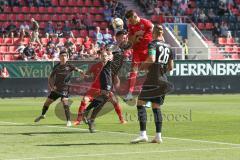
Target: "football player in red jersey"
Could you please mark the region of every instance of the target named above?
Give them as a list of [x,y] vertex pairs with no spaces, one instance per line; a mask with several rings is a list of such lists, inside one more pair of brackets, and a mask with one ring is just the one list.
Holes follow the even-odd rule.
[[[95,64],[88,70],[86,74],[93,74],[94,80],[93,84],[92,84],[90,89],[88,90],[83,98],[79,107],[77,120],[74,123],[74,125],[79,125],[82,119],[82,114],[85,110],[87,106],[87,104],[100,94],[100,85],[99,74],[101,71],[103,67],[109,59],[109,54],[108,56],[107,52],[102,52],[101,57],[101,62]],[[114,106],[114,108],[116,112],[117,113],[121,124],[125,124],[126,122],[123,117],[120,105],[119,104],[117,101],[110,101]]]
[[128,10],[125,16],[127,20],[128,24],[128,29],[129,35],[128,39],[132,44],[133,53],[132,62],[132,67],[129,80],[129,89],[128,93],[124,99],[126,101],[130,100],[133,98],[132,93],[133,93],[139,66],[139,65],[147,59],[148,55],[148,45],[152,40],[152,34],[153,24],[149,20],[141,18],[137,15],[137,13],[132,10]]

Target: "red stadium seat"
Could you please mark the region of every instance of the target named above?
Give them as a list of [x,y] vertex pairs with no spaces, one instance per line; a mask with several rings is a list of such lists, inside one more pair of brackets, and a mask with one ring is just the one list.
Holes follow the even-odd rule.
[[95,17],[95,21],[104,21],[104,17],[101,15],[96,15]]
[[206,28],[205,27],[204,23],[198,23],[197,25],[198,29],[202,30]]
[[81,37],[85,37],[89,35],[88,34],[87,30],[80,30],[80,35]]
[[0,46],[0,53],[7,53],[8,51],[8,47],[6,46]]
[[94,0],[93,2],[93,6],[101,7],[99,6],[101,6],[101,2],[98,0]]
[[52,16],[52,21],[60,21],[59,15],[55,14],[53,15]]
[[42,15],[38,14],[35,14],[34,17],[35,20],[40,21],[42,20]]
[[92,6],[93,4],[91,0],[85,0],[85,1],[84,5],[87,6]]
[[74,0],[68,0],[68,6],[72,6],[72,7],[77,5],[77,2]]
[[9,14],[8,17],[9,21],[10,20],[16,21],[17,17],[16,14]]
[[35,7],[30,7],[30,13],[38,13],[38,9]]
[[62,14],[59,18],[63,21],[69,20],[67,19],[70,17],[64,14]]
[[188,15],[192,15],[194,10],[195,9],[189,8],[186,9],[186,14]]
[[24,6],[23,8],[22,6],[21,12],[24,13],[28,13],[30,9],[29,8],[29,7]]
[[59,38],[59,42],[65,43],[66,42],[66,38]]
[[4,13],[12,13],[12,11],[11,7],[7,6],[4,6]]
[[13,41],[14,45],[18,45],[20,41],[20,38],[14,38],[14,43]]
[[235,42],[234,43],[234,38],[227,38],[226,41],[227,44],[230,45],[234,44]]
[[13,7],[13,13],[19,13],[21,11],[20,7],[15,7],[17,6]]
[[99,27],[102,29],[104,29],[108,27],[108,23],[106,22],[101,22]]
[[212,30],[214,27],[213,23],[206,23],[206,27],[204,27],[208,30]]
[[77,46],[78,45],[82,45],[83,41],[83,38],[77,38],[76,41]]
[[225,48],[225,52],[231,53],[233,51],[233,47],[231,46],[226,45]]
[[59,5],[62,6],[67,6],[68,4],[66,0],[59,0]]
[[44,14],[42,17],[42,21],[47,21],[51,20],[51,16],[48,14]]
[[25,21],[25,15],[20,13],[17,15],[18,22],[19,21]]
[[226,38],[220,37],[218,39],[218,43],[221,45],[226,45],[227,43],[226,42]]
[[74,14],[79,13],[80,13],[80,8],[79,7],[75,7],[72,9],[72,13],[76,13]]
[[40,29],[44,29],[45,27],[45,22],[40,22],[39,25]]
[[52,5],[56,6],[60,5],[58,3],[58,0],[53,0],[51,1]]
[[81,10],[82,15],[83,14],[88,13],[88,8],[86,7],[82,7]]
[[93,14],[97,14],[97,8],[95,7],[90,7],[89,9],[89,13]]
[[84,6],[84,1],[82,0],[77,0],[77,6],[81,7]]
[[159,15],[152,15],[151,20],[153,22],[158,22],[159,17],[157,16]]
[[4,57],[4,61],[13,61],[14,59],[13,55],[9,54],[5,54]]
[[5,38],[4,41],[4,43],[8,45],[12,45],[14,43],[14,39],[12,38]]
[[53,7],[48,7],[47,10],[48,13],[54,13],[55,11]]
[[56,13],[61,13],[62,15],[63,11],[63,8],[61,7],[57,7],[56,9]]
[[3,20],[7,20],[7,14],[0,14],[0,19]]
[[43,45],[47,45],[48,41],[48,39],[46,38],[41,38],[41,42]]
[[232,52],[237,53],[238,53],[238,47],[239,46],[235,45],[234,44]]
[[74,36],[74,37],[78,37],[79,35],[79,31],[77,30],[72,30],[72,32]]
[[4,60],[3,55],[0,54],[0,61],[3,61]]
[[9,46],[9,48],[8,52],[11,53],[16,53],[16,46]]
[[20,41],[24,44],[29,44],[30,40],[29,38],[24,38],[23,41]]
[[46,13],[47,9],[44,7],[39,7],[38,11],[40,12],[38,13]]
[[68,7],[65,7],[64,12],[65,13],[69,14],[72,13],[72,8]]

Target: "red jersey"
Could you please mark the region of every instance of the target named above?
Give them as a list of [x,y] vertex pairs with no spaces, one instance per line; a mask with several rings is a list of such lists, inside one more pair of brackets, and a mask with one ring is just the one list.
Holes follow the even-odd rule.
[[101,72],[103,65],[103,64],[104,63],[101,62],[97,63],[91,66],[91,67],[88,72],[91,73],[93,73],[94,81],[91,87],[94,88],[100,88],[100,82],[98,77],[100,72]]
[[153,24],[148,20],[141,18],[140,17],[140,22],[134,25],[130,24],[128,25],[129,35],[131,36],[135,34],[136,32],[140,31],[144,31],[143,37],[141,38],[139,42],[134,44],[132,48],[134,49],[132,50],[146,50],[148,49],[148,45],[152,40],[152,28]]

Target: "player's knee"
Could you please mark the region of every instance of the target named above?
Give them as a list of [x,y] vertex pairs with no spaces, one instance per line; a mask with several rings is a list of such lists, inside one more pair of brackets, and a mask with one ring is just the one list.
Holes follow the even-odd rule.
[[155,109],[160,109],[161,108],[159,104],[155,103],[152,103],[152,108]]

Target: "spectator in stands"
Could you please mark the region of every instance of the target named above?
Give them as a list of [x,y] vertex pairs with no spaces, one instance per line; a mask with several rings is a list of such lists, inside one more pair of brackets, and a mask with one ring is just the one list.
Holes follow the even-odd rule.
[[26,61],[35,59],[35,49],[33,44],[31,43],[30,43],[24,48],[22,56],[24,61],[25,60]]
[[228,29],[228,24],[224,22],[222,22],[220,28],[221,32],[221,36],[226,37],[227,37],[229,28]]
[[205,23],[207,19],[207,17],[203,9],[200,11],[199,20],[203,23]]
[[218,38],[221,34],[221,30],[218,23],[215,23],[214,26],[212,33],[213,38],[213,42],[216,43],[217,43]]
[[21,42],[23,39],[23,38],[30,35],[30,27],[25,20],[20,26],[19,33],[20,31],[20,36]]
[[18,54],[23,55],[23,52],[26,46],[22,43],[20,42],[18,47],[17,48],[15,52],[20,53]]
[[182,0],[179,7],[180,9],[180,14],[183,15],[186,11],[187,7],[188,9],[188,4],[186,0]]
[[33,18],[31,18],[32,27],[31,42],[37,42],[40,46],[41,44],[39,37],[39,25],[37,21]]
[[56,51],[56,47],[54,43],[52,42],[50,42],[47,44],[46,53],[48,56],[49,57],[52,59],[54,56]]
[[6,32],[7,36],[13,38],[17,33],[17,28],[13,21],[11,20],[10,24],[6,27]]
[[52,21],[48,21],[46,27],[45,25],[45,30],[46,38],[53,37],[55,37],[55,29],[52,23]]
[[56,29],[56,36],[59,37],[63,37],[63,32],[62,23],[61,22],[57,22]]
[[106,6],[105,4],[105,8],[103,12],[104,16],[104,18],[107,22],[111,22],[112,18],[112,11],[107,4]]
[[67,38],[67,40],[64,45],[64,46],[69,54],[69,58],[70,57],[76,52],[76,45],[72,42],[70,38]]
[[2,79],[9,78],[9,76],[10,76],[8,71],[6,67],[6,66],[3,65],[0,71],[0,76]]
[[90,30],[94,30],[95,28],[95,26],[93,26],[93,21],[91,16],[90,13],[86,13],[84,18],[83,23],[86,27],[86,28],[88,31],[89,33]]
[[8,5],[13,6],[20,6],[20,4],[19,0],[8,0]]
[[96,27],[96,31],[94,33],[94,41],[99,45],[97,46],[101,46],[105,44],[103,40],[103,35],[100,30],[100,27]]
[[33,6],[34,5],[33,0],[25,0],[25,3],[29,6]]
[[123,18],[125,14],[125,6],[122,4],[124,3],[122,3],[117,0],[112,0],[112,14],[114,15],[118,15],[119,18]]
[[184,39],[182,45],[182,46],[184,50],[185,61],[186,59],[187,61],[189,59],[188,54],[189,56],[189,52],[188,49],[189,51],[188,47],[188,43],[187,39]]
[[69,22],[70,21],[65,21],[64,24],[62,32],[63,30],[63,36],[65,37],[69,37],[69,36],[73,38],[74,38],[73,31],[72,33],[71,28]]
[[85,49],[85,50],[89,50],[90,48],[91,43],[92,43],[89,37],[87,35],[84,40],[83,45]]
[[194,22],[197,23],[198,23],[198,22],[200,15],[200,8],[197,7],[194,11],[192,17]]
[[209,21],[214,23],[218,21],[218,18],[214,12],[212,8],[208,10],[208,15],[207,13],[208,19],[211,20]]
[[170,9],[167,2],[168,1],[164,1],[164,3],[162,7],[162,10],[165,14],[169,14],[170,13]]
[[219,11],[218,10],[218,15],[221,17],[222,16],[227,12],[227,8],[225,3],[222,2],[224,1],[219,1],[218,9]]
[[77,13],[74,17],[73,15],[72,22],[72,23],[74,27],[74,29],[78,30],[85,29],[86,29],[86,27],[83,23],[82,21],[79,13]]
[[105,43],[105,44],[109,44],[113,42],[112,36],[109,32],[109,29],[107,28],[106,27],[105,32],[103,35],[103,39]]

